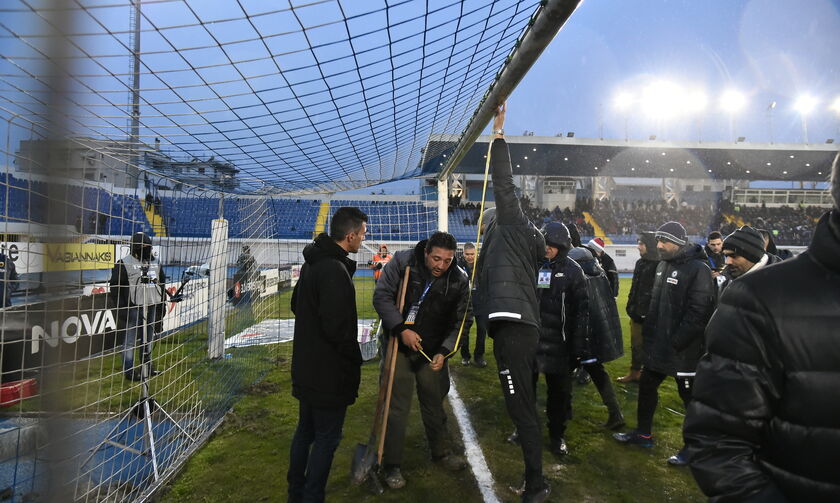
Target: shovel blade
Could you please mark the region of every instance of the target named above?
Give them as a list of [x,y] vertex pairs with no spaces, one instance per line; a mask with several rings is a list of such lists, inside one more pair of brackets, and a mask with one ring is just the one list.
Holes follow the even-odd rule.
[[376,452],[366,444],[357,444],[355,448],[351,464],[351,484],[356,485],[362,484],[368,477],[375,464],[376,458]]

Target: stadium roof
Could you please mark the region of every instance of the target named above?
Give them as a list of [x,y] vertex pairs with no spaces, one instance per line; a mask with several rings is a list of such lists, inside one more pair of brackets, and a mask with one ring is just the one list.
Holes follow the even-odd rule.
[[[837,144],[801,144],[672,142],[656,141],[583,139],[562,137],[510,136],[506,138],[509,145],[514,174],[549,176],[600,176],[696,178],[804,181],[826,181],[829,175],[832,161],[840,149]],[[421,171],[425,175],[435,174],[444,166],[458,139],[457,135],[434,135],[425,151],[441,153],[424,160]],[[484,173],[489,136],[484,134],[472,146],[456,169],[455,173],[478,174]]]

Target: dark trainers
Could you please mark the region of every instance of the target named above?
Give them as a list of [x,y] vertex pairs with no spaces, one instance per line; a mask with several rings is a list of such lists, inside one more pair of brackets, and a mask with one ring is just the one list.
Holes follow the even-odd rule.
[[388,487],[395,490],[405,487],[406,481],[402,475],[399,467],[392,467],[385,470],[385,482]]
[[514,430],[507,438],[507,443],[518,444],[519,442],[518,431]]
[[550,450],[554,455],[561,456],[565,456],[569,453],[566,442],[563,438],[551,440],[550,445]]
[[604,425],[605,428],[612,430],[616,430],[625,425],[625,420],[623,414],[619,411],[614,413],[610,413],[609,417],[607,421]]
[[476,358],[473,364],[473,366],[480,368],[483,368],[487,366],[487,362],[482,358]]
[[689,465],[688,461],[684,448],[677,453],[673,456],[669,457],[667,461],[668,465],[676,467],[683,467]]
[[434,462],[439,464],[447,470],[450,471],[459,471],[464,469],[467,465],[466,460],[461,456],[453,454],[449,454],[433,459]]
[[524,503],[540,503],[545,502],[548,498],[551,492],[551,488],[548,483],[544,481],[543,483],[543,487],[533,490],[529,488],[524,491],[522,495],[521,501]]
[[470,366],[471,362],[470,358],[463,358],[461,362],[463,366]]
[[641,447],[650,448],[654,446],[654,441],[652,435],[645,435],[634,430],[626,433],[617,433],[613,434],[613,438],[620,443],[632,445],[637,445]]

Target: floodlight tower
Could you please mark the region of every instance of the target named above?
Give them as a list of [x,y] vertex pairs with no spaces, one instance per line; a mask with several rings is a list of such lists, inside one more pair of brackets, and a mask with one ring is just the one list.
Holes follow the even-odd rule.
[[840,135],[840,96],[838,96],[832,103],[830,107],[831,110],[836,113],[838,130],[837,132],[839,137]]
[[746,103],[746,99],[743,94],[736,90],[732,89],[725,92],[721,97],[720,102],[720,106],[722,110],[728,113],[730,122],[730,135],[733,141],[737,139],[736,135],[735,118],[736,114],[742,110]]
[[622,113],[624,116],[624,137],[626,143],[629,139],[628,124],[629,111],[634,101],[633,95],[625,91],[621,92],[617,93],[613,100],[615,109]]
[[803,139],[805,144],[809,144],[808,136],[807,119],[807,115],[812,112],[818,103],[817,99],[809,95],[801,95],[797,100],[794,105],[795,110],[800,113],[803,131]]
[[139,157],[138,153],[139,137],[139,124],[140,110],[139,106],[140,96],[140,48],[141,0],[130,0],[132,4],[130,11],[130,26],[132,54],[131,83],[131,98],[129,148],[129,163],[135,169],[139,169]]

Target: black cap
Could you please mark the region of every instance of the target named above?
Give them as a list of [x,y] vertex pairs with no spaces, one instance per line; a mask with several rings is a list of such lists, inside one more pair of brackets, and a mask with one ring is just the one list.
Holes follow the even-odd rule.
[[753,263],[758,263],[765,254],[763,236],[755,229],[748,226],[743,226],[728,236],[724,241],[723,246],[723,250],[728,250],[735,254],[748,260]]

